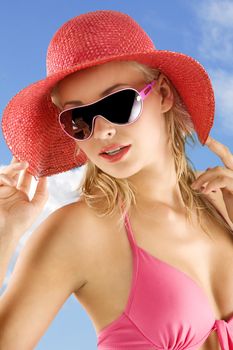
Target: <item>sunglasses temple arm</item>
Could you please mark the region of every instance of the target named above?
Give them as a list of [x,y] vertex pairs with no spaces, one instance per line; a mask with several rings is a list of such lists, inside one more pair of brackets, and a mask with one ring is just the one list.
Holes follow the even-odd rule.
[[144,89],[140,91],[140,95],[143,101],[145,99],[148,94],[152,91],[152,88],[155,83],[155,80],[153,81],[147,85]]

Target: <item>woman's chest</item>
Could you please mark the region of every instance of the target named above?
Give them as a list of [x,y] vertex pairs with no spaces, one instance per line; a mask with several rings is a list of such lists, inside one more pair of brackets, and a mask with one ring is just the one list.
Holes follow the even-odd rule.
[[[137,245],[152,256],[157,258],[175,268],[174,272],[184,272],[190,279],[203,295],[208,307],[214,315],[216,319],[229,319],[233,314],[233,234],[219,224],[205,217],[201,217],[202,223],[205,226],[207,233],[194,221],[194,225],[191,225],[178,216],[174,220],[174,224],[160,220],[158,224],[153,224],[153,220],[145,220],[142,226],[139,225],[138,216],[131,219],[131,225]],[[202,317],[202,311],[200,308],[200,317]]]
[[[195,229],[176,218],[176,225],[158,223],[152,220],[131,217],[131,226],[136,245],[156,258],[185,273],[198,287],[204,294],[209,307],[217,319],[226,318],[233,314],[233,241],[232,237],[225,230],[210,223],[208,225],[209,237],[199,228]],[[93,279],[85,287],[77,297],[89,314],[96,329],[97,333],[119,317],[125,309],[130,294],[132,290],[132,283],[134,272],[132,249],[125,228],[120,232],[116,232],[116,227],[112,226],[110,231],[117,240],[110,240],[108,248],[105,247],[97,257],[96,269],[94,268],[91,275]],[[218,340],[214,331],[199,350],[218,350]],[[200,309],[200,319],[203,311]]]

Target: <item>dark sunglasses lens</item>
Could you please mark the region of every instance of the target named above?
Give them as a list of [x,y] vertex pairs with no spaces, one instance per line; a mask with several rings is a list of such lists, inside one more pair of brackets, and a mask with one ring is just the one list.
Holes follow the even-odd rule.
[[71,136],[79,140],[83,140],[89,137],[92,131],[92,124],[93,118],[97,115],[101,115],[111,122],[117,124],[126,124],[134,121],[139,115],[141,111],[142,104],[140,95],[134,90],[130,89],[127,89],[114,93],[99,101],[88,106],[82,106],[65,111],[60,115],[60,121],[65,131]]

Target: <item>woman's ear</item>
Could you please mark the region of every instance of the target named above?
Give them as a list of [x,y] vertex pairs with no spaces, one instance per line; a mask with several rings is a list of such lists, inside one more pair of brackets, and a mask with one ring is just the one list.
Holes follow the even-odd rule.
[[170,110],[173,105],[174,101],[174,96],[169,82],[167,78],[164,74],[161,73],[158,78],[157,83],[157,91],[161,97],[161,110],[163,113],[168,111],[169,110]]

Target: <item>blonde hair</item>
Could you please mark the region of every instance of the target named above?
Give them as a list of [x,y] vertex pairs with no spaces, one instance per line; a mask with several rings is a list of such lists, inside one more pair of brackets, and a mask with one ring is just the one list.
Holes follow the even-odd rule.
[[[195,167],[185,153],[185,143],[190,141],[193,145],[196,143],[192,134],[194,130],[194,126],[190,115],[176,89],[167,76],[166,78],[174,95],[174,103],[170,110],[164,113],[166,127],[170,139],[175,165],[177,180],[183,201],[186,207],[186,218],[192,223],[191,215],[194,208],[197,215],[198,222],[204,232],[208,235],[208,231],[201,220],[201,211],[204,211],[207,217],[218,223],[232,233],[230,225],[205,195],[198,191],[191,188],[190,186],[195,179]],[[91,208],[101,217],[106,216],[115,216],[115,214],[121,214],[120,207],[120,203],[123,203],[125,212],[128,212],[132,204],[136,206],[136,190],[132,183],[129,182],[127,178],[122,179],[116,178],[104,172],[88,159],[86,165],[82,180],[76,190],[79,195],[86,203]],[[158,77],[161,72],[159,69],[153,68],[135,61],[126,61],[141,72],[143,72],[145,79],[145,83],[149,82]],[[51,96],[53,102],[60,108],[59,102],[56,96],[56,85]],[[123,215],[119,215],[119,219],[118,223],[121,228],[124,223],[124,219]],[[80,150],[77,143],[75,151],[75,157]]]

